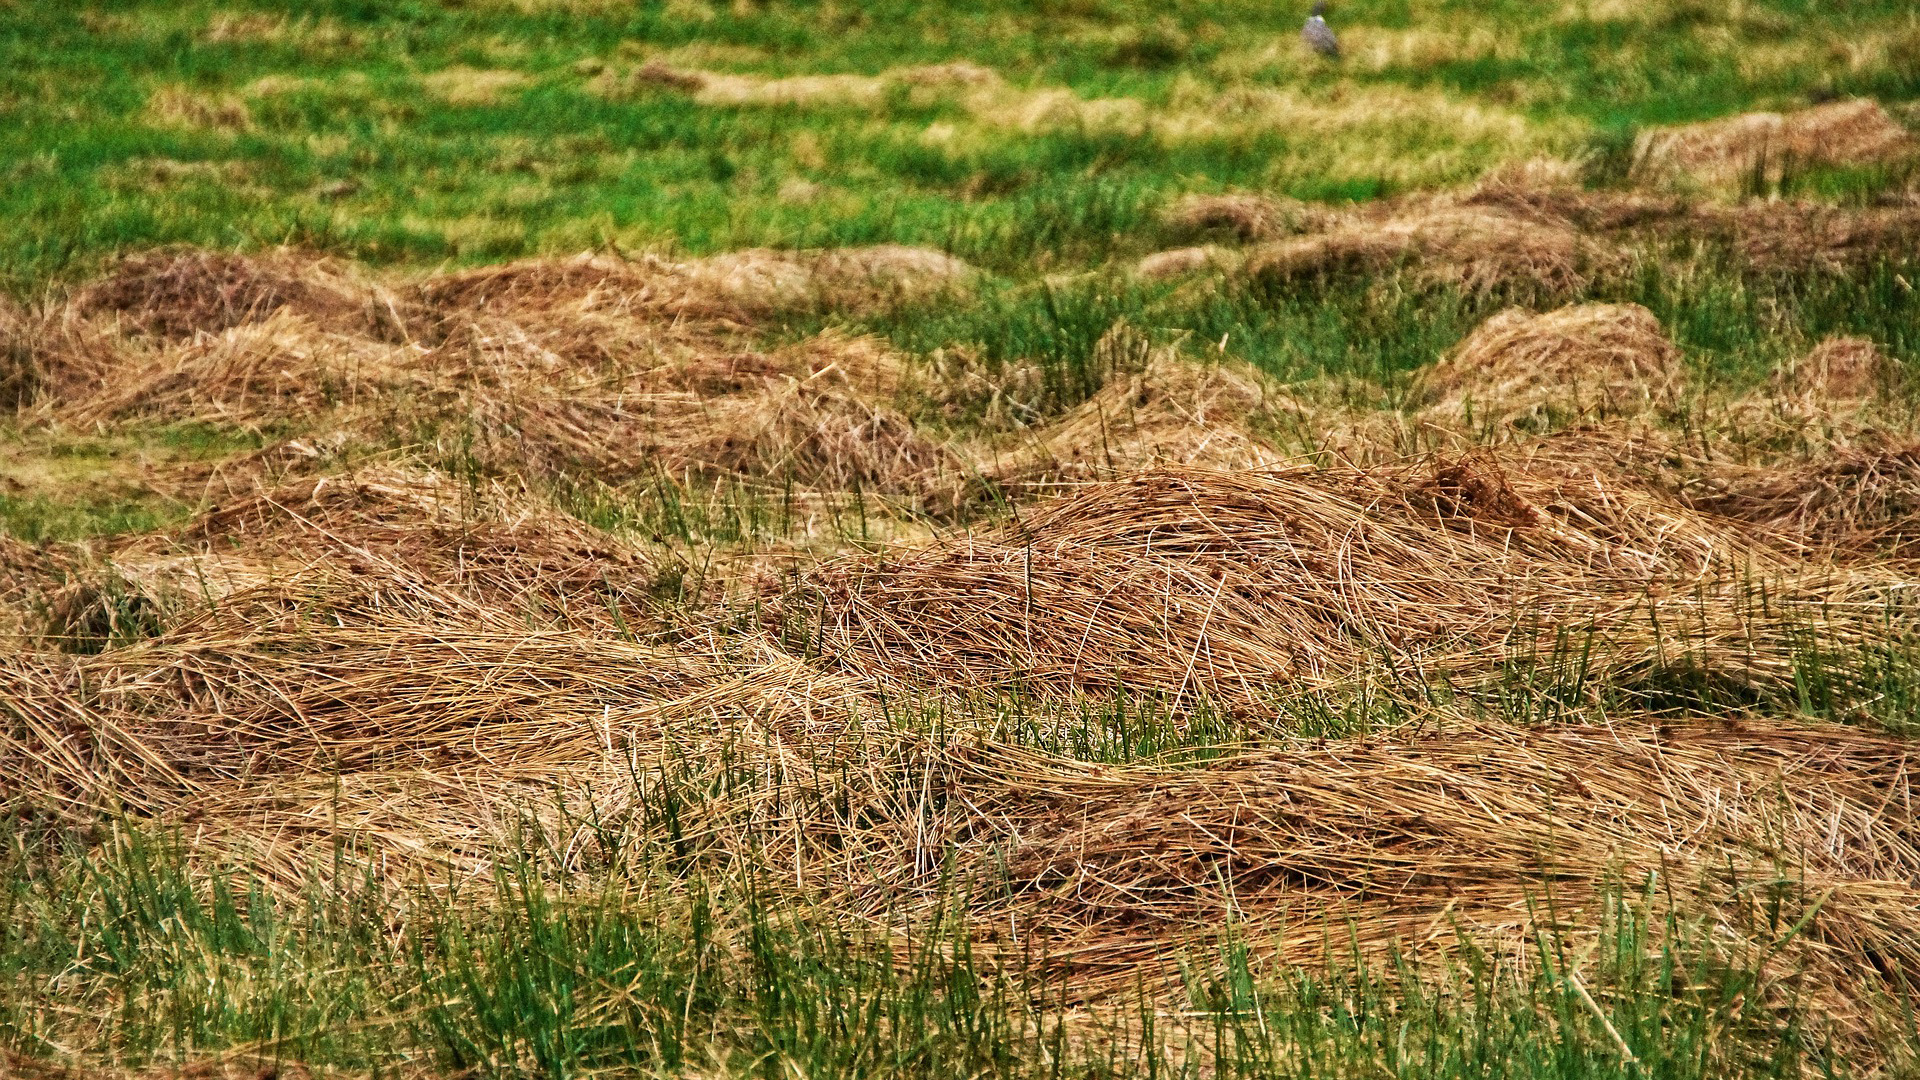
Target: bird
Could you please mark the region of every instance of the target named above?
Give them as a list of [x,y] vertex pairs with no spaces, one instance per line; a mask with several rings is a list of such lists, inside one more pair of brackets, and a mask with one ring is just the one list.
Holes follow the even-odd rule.
[[1324,13],[1327,6],[1325,0],[1319,0],[1314,5],[1310,16],[1305,22],[1301,34],[1303,41],[1316,52],[1323,56],[1334,59],[1340,58],[1340,50],[1338,40],[1324,19]]

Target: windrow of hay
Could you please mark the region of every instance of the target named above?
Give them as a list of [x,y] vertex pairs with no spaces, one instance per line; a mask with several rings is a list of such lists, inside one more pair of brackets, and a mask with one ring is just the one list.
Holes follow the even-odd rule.
[[1281,414],[1291,418],[1303,409],[1271,380],[1246,364],[1208,364],[1165,350],[1156,352],[1143,370],[1116,374],[1100,391],[1052,423],[1026,432],[1011,449],[981,471],[1004,490],[1025,492],[1054,485],[1103,480],[1161,465],[1193,466],[1225,470],[1271,468],[1285,463],[1288,456],[1257,434],[1258,430],[1275,426]]
[[1214,230],[1228,231],[1243,241],[1264,241],[1300,231],[1312,220],[1310,207],[1298,201],[1253,194],[1191,195],[1182,196],[1167,208],[1165,216],[1169,225],[1188,232],[1199,233]]
[[1593,418],[1634,413],[1673,404],[1685,377],[1680,351],[1665,336],[1655,315],[1637,304],[1583,304],[1539,314],[1516,308],[1497,313],[1473,331],[1456,349],[1424,373],[1423,391],[1434,399],[1429,415],[1454,416],[1470,409],[1476,417],[1514,420],[1554,408]]
[[1689,503],[1700,510],[1737,521],[1777,545],[1815,559],[1846,558],[1879,563],[1920,559],[1920,445],[1910,443],[1846,449],[1826,459],[1800,464],[1761,466],[1715,465],[1685,494]]
[[[789,640],[826,657],[838,670],[924,692],[1014,694],[1061,702],[1116,692],[1257,713],[1280,691],[1346,682],[1378,667],[1471,685],[1518,656],[1552,653],[1560,636],[1590,639],[1597,677],[1628,681],[1682,656],[1735,682],[1777,687],[1790,673],[1795,633],[1817,632],[1855,641],[1888,616],[1889,583],[1840,579],[1795,580],[1774,553],[1650,490],[1580,468],[1529,475],[1484,458],[1390,470],[1329,469],[1237,474],[1162,469],[1023,510],[1018,525],[829,564],[801,579],[769,609]],[[1874,612],[1857,626],[1832,611]]]
[[134,329],[163,337],[185,337],[201,332],[217,332],[290,309],[334,330],[378,335],[398,329],[399,314],[392,296],[334,260],[284,250],[256,256],[184,249],[143,253],[123,257],[105,276],[82,289],[72,300],[72,310],[87,317],[112,316]]
[[1186,765],[1095,766],[974,738],[943,743],[856,722],[871,694],[790,660],[733,666],[607,637],[392,622],[379,626],[185,637],[117,655],[64,661],[11,658],[0,665],[0,770],[16,803],[86,821],[107,809],[186,827],[196,853],[297,889],[316,869],[364,860],[444,882],[485,875],[494,859],[536,851],[558,875],[594,867],[634,842],[717,868],[755,868],[769,887],[877,921],[957,905],[984,954],[1038,955],[1074,976],[1076,995],[1170,987],[1174,956],[1204,960],[1222,919],[1233,919],[1265,958],[1310,968],[1356,955],[1423,964],[1463,944],[1522,966],[1538,933],[1581,940],[1601,925],[1609,882],[1649,905],[1648,919],[1682,949],[1771,952],[1779,982],[1753,991],[1817,1001],[1822,1033],[1871,1052],[1870,997],[1919,961],[1920,855],[1912,825],[1913,749],[1903,741],[1836,727],[1686,724],[1539,729],[1469,728],[1273,747]]
[[[744,328],[778,311],[823,304],[847,308],[913,302],[966,285],[967,265],[935,251],[883,246],[818,253],[741,252],[683,263],[598,256],[526,262],[429,278],[394,289],[366,286],[328,262],[284,253],[258,258],[190,253],[128,259],[108,278],[82,289],[63,311],[9,335],[33,350],[63,326],[103,347],[34,353],[24,371],[36,391],[59,386],[43,407],[59,421],[88,427],[134,420],[197,420],[262,429],[296,419],[379,446],[410,437],[463,451],[503,470],[588,468],[610,481],[657,473],[745,475],[776,484],[876,490],[951,502],[964,472],[942,441],[922,433],[901,411],[908,369],[903,358],[872,341],[827,334],[796,346],[765,353],[744,345]],[[67,361],[84,351],[93,366],[83,371]]]
[[1406,264],[1428,279],[1473,291],[1516,289],[1554,295],[1574,293],[1588,281],[1590,263],[1601,256],[1587,248],[1574,228],[1562,219],[1489,206],[1436,204],[1381,219],[1360,215],[1341,220],[1319,232],[1260,245],[1248,251],[1243,273],[1255,280],[1275,283],[1328,274],[1378,272]]
[[1636,149],[1635,176],[1643,180],[1680,179],[1708,188],[1733,189],[1754,178],[1777,183],[1783,170],[1799,165],[1861,165],[1882,162],[1913,153],[1919,146],[1909,132],[1872,100],[1856,99],[1817,106],[1789,113],[1751,113],[1675,128],[1656,129],[1642,135]]
[[1836,336],[1822,340],[1802,359],[1776,372],[1774,382],[1775,391],[1829,404],[1860,402],[1871,398],[1891,381],[1898,367],[1869,339],[1853,336]]

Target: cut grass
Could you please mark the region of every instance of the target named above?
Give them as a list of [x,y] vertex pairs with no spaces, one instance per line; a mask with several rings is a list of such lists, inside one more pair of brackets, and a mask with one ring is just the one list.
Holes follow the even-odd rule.
[[[1867,94],[1910,123],[1920,47],[1907,1],[1348,3],[1331,12],[1348,51],[1336,67],[1298,48],[1298,10],[1252,0],[1151,9],[1135,0],[412,3],[116,0],[84,7],[0,6],[0,281],[0,346],[33,385],[0,445],[0,807],[0,1073],[424,1075],[1780,1077],[1912,1074],[1912,809],[1902,736],[1920,731],[1910,467],[1920,274],[1904,225],[1912,163],[1761,168],[1744,188],[1691,204],[1632,186],[1643,129]],[[1625,347],[1662,361],[1603,416],[1562,393],[1599,364],[1565,339],[1463,341],[1504,309],[1639,304]],[[1279,228],[1204,231],[1168,212],[1185,193],[1315,200],[1302,245]],[[950,251],[981,273],[914,251],[842,257],[840,285],[765,252],[687,267],[608,256],[891,243]],[[1853,390],[1781,376],[1833,335],[1864,337],[1883,356]],[[161,252],[69,303],[113,257],[176,242],[238,253],[289,244],[373,263]],[[1285,446],[1346,471],[1253,478],[1234,441]],[[882,256],[945,273],[935,299],[860,274]],[[1205,239],[1201,273],[1151,282],[1127,267]],[[1477,411],[1448,416],[1422,380],[1445,354]],[[1516,382],[1551,399],[1512,425],[1476,399]],[[459,276],[451,268],[592,248],[603,258]],[[1515,585],[1560,590],[1571,616],[1545,626]],[[1589,334],[1625,308],[1541,320]],[[1190,361],[1232,385],[1209,398]],[[1136,514],[1127,491],[1174,490]]]
[[1766,969],[1775,951],[1799,931],[1787,906],[1766,950],[1721,958],[1700,937],[1708,928],[1650,922],[1642,882],[1616,885],[1599,938],[1583,945],[1544,935],[1522,965],[1467,948],[1450,967],[1430,974],[1345,961],[1338,927],[1329,927],[1330,970],[1314,975],[1257,961],[1257,941],[1227,918],[1172,1001],[1124,992],[1108,1002],[1074,1005],[1035,967],[983,966],[968,935],[944,920],[879,927],[772,905],[753,879],[682,878],[637,865],[557,893],[531,873],[508,870],[458,898],[369,878],[281,900],[243,876],[200,877],[167,835],[122,831],[102,847],[35,835],[15,824],[4,826],[1,1047],[16,1063],[76,1053],[124,1067],[248,1060],[368,1074],[419,1070],[564,1077],[587,1073],[886,1076],[1239,1076],[1796,1077],[1811,1071],[1849,1076],[1851,1063],[1807,1034],[1798,1003],[1761,1004],[1782,976]]

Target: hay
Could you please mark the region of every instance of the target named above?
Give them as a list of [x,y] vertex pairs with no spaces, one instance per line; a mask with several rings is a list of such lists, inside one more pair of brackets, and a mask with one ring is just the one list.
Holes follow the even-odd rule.
[[1163,280],[1180,277],[1227,266],[1232,261],[1225,251],[1209,246],[1196,246],[1158,252],[1143,258],[1134,266],[1133,272],[1137,277],[1147,280]]
[[1585,304],[1539,314],[1513,308],[1489,318],[1452,352],[1425,373],[1422,391],[1433,399],[1431,415],[1456,415],[1470,408],[1475,416],[1511,420],[1557,411],[1586,416],[1631,414],[1673,403],[1684,374],[1680,351],[1667,340],[1653,314],[1639,305]]
[[1871,340],[1853,336],[1836,336],[1822,340],[1804,358],[1775,372],[1774,383],[1777,391],[1824,403],[1857,403],[1871,398],[1890,380],[1896,368]]
[[480,70],[465,66],[455,66],[423,76],[420,81],[429,94],[449,104],[470,106],[496,104],[509,94],[523,89],[529,81],[527,75],[511,70]]
[[[1878,975],[1913,965],[1920,857],[1906,812],[1883,810],[1912,797],[1911,746],[1842,728],[1672,726],[1656,728],[1482,729],[1359,740],[1230,756],[1201,769],[1093,768],[989,746],[952,753],[935,782],[963,794],[931,821],[916,813],[911,828],[972,855],[953,868],[977,928],[999,947],[1052,957],[1089,986],[1126,990],[1180,942],[1204,951],[1224,918],[1246,926],[1246,938],[1282,966],[1320,967],[1352,953],[1417,961],[1465,942],[1502,962],[1526,966],[1538,936],[1601,923],[1602,882],[1659,897],[1649,922],[1701,920],[1710,930],[1666,943],[1682,949],[1776,948],[1782,926],[1805,917],[1805,934],[1786,963],[1800,975],[1758,991],[1782,1007],[1803,993],[1820,1002],[1827,1032],[1865,1050],[1875,1045],[1870,994],[1894,989]],[[1743,884],[1793,880],[1785,922],[1770,922],[1764,904],[1743,896]],[[924,893],[952,884],[924,862],[911,879]],[[896,879],[871,894],[873,904],[907,884]]]
[[333,260],[289,250],[251,256],[190,250],[135,254],[119,260],[104,277],[81,289],[71,302],[74,311],[86,317],[116,316],[129,327],[161,337],[179,337],[201,332],[215,332],[261,319],[289,307],[325,326],[344,331],[378,334],[391,330],[397,317],[392,296],[355,276],[346,266]]
[[1157,466],[1174,465],[1226,470],[1273,468],[1287,458],[1258,432],[1274,425],[1276,413],[1298,414],[1301,407],[1271,380],[1246,364],[1200,362],[1171,351],[1155,351],[1142,370],[1122,370],[1097,393],[1052,423],[1028,432],[1015,449],[979,471],[1005,491],[1024,493],[1057,485],[1109,479]]
[[283,423],[289,416],[313,416],[331,409],[352,409],[394,393],[411,382],[407,369],[420,361],[418,346],[392,345],[351,334],[329,333],[289,307],[281,307],[268,317],[161,347],[125,353],[116,367],[96,373],[95,384],[58,405],[59,416],[73,423],[96,424],[147,417],[171,421],[194,420],[260,427]]
[[1910,133],[1872,100],[1858,99],[1826,104],[1786,114],[1754,113],[1674,128],[1658,129],[1643,134],[1636,148],[1635,177],[1642,180],[1681,179],[1706,187],[1734,188],[1757,177],[1777,184],[1783,170],[1800,165],[1863,165],[1888,161],[1912,153],[1916,145]]
[[241,133],[253,130],[253,120],[245,101],[231,95],[212,95],[202,94],[181,86],[162,86],[150,96],[144,114],[148,123],[163,127]]
[[1115,692],[1258,714],[1277,693],[1346,682],[1378,668],[1472,682],[1495,672],[1515,653],[1552,652],[1555,633],[1591,634],[1610,679],[1648,670],[1656,656],[1690,656],[1738,681],[1770,686],[1786,672],[1781,607],[1770,626],[1749,621],[1740,574],[1780,572],[1767,554],[1685,508],[1589,471],[1511,481],[1496,463],[1473,461],[1370,472],[1343,469],[1236,474],[1163,469],[1024,510],[1019,526],[822,566],[769,606],[776,619],[800,619],[806,642],[846,672],[920,692],[1018,694],[1061,703]]
[[1566,221],[1522,214],[1496,207],[1459,204],[1416,209],[1380,221],[1358,216],[1337,223],[1323,232],[1261,245],[1249,251],[1244,271],[1251,279],[1278,285],[1303,277],[1375,273],[1400,265],[1410,266],[1425,279],[1473,291],[1518,290],[1556,295],[1576,292],[1587,282],[1587,253],[1578,234]]
[[1808,559],[1841,559],[1879,563],[1920,558],[1920,444],[1907,443],[1886,447],[1848,449],[1812,463],[1765,466],[1717,465],[1684,493],[1689,504],[1700,511],[1738,521],[1773,543]]
[[1224,230],[1244,241],[1270,240],[1300,231],[1311,218],[1307,205],[1295,200],[1248,194],[1207,195],[1191,194],[1182,197],[1169,206],[1165,213],[1166,222],[1175,229],[1191,233]]
[[751,249],[698,259],[679,268],[680,277],[692,290],[707,292],[751,315],[816,308],[846,312],[872,311],[963,291],[974,274],[965,262],[936,250],[899,245],[879,245],[811,252],[785,252]]

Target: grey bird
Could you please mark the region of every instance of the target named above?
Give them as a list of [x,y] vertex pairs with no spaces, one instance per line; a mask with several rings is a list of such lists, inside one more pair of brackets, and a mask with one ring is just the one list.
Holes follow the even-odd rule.
[[1309,17],[1304,24],[1301,35],[1304,42],[1315,51],[1325,57],[1336,59],[1341,55],[1337,38],[1324,19],[1324,13],[1327,6],[1325,0],[1317,0]]

